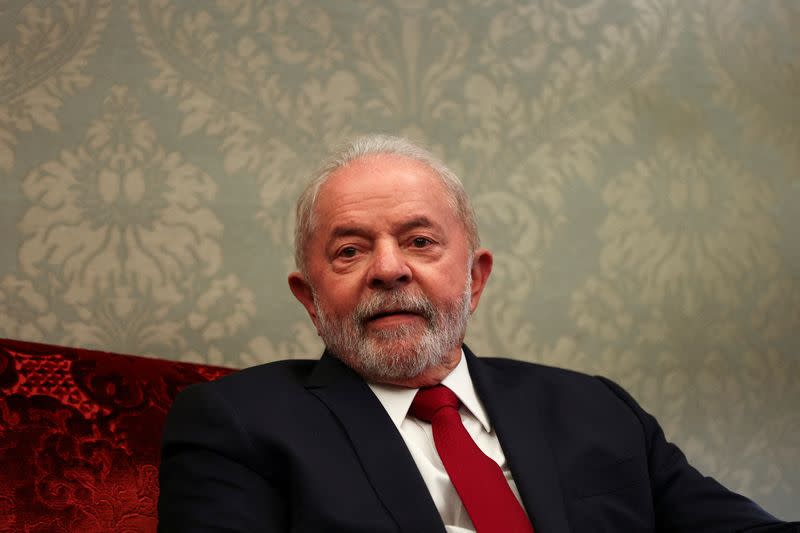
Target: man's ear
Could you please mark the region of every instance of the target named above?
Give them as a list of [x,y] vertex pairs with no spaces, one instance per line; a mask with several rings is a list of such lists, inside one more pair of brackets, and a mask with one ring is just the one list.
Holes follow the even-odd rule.
[[316,309],[314,305],[314,298],[312,289],[304,275],[299,272],[292,272],[288,278],[289,287],[295,297],[305,308],[312,321],[318,330]]
[[486,249],[480,248],[474,252],[472,267],[470,273],[472,281],[470,309],[473,313],[478,305],[481,295],[491,273],[493,264],[493,257],[490,251]]

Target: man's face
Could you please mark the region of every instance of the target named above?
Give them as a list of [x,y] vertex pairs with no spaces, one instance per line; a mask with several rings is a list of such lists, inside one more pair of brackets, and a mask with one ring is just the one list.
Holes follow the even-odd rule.
[[289,277],[292,290],[308,311],[328,349],[368,380],[398,383],[411,379],[433,367],[457,362],[469,314],[475,309],[488,272],[480,270],[487,267],[486,250],[476,254],[480,264],[474,264],[464,225],[448,202],[449,197],[439,178],[423,163],[395,155],[370,156],[353,162],[334,173],[320,189],[315,208],[315,229],[307,244],[306,281],[297,273]]

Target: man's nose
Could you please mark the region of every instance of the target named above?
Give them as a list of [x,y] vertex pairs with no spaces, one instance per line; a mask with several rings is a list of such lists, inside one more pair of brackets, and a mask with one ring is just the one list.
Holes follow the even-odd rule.
[[369,274],[369,286],[374,289],[392,289],[403,285],[411,281],[412,277],[412,273],[405,256],[402,251],[396,243],[382,243],[377,245],[374,251],[373,260]]

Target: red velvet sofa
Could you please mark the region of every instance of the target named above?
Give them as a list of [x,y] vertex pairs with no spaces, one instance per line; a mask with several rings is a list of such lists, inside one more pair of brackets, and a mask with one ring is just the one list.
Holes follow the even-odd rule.
[[189,384],[210,380],[234,371],[230,369],[88,350],[0,339],[0,532],[92,532],[137,533],[155,531],[157,523],[158,471],[161,434],[167,412],[177,392]]

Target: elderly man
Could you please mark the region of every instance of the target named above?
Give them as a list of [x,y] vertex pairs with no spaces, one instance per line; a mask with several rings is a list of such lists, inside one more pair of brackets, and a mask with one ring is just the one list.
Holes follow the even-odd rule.
[[372,136],[355,141],[330,159],[298,200],[295,246],[298,271],[289,275],[290,290],[304,306],[327,348],[320,361],[285,361],[254,367],[212,383],[190,387],[177,398],[165,430],[161,475],[160,522],[161,531],[373,532],[583,533],[593,531],[692,531],[789,530],[757,505],[693,470],[677,447],[667,442],[656,421],[618,386],[602,378],[505,359],[477,359],[463,343],[468,317],[476,308],[492,268],[492,253],[480,247],[474,215],[461,182],[448,168],[424,150],[398,137]]

